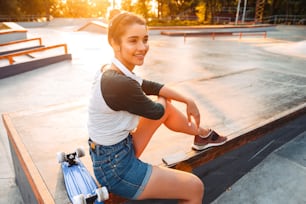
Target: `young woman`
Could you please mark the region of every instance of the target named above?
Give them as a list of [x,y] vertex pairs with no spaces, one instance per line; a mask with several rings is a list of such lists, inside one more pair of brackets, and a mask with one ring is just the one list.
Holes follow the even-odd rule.
[[[171,130],[181,132],[195,136],[194,149],[201,149],[222,144],[226,141],[225,137],[220,136],[214,131],[205,129],[200,126],[200,113],[194,101],[171,89],[166,85],[142,79],[132,72],[135,67],[143,64],[146,55],[149,49],[147,25],[144,19],[132,13],[125,12],[117,15],[111,20],[108,30],[108,40],[114,51],[114,57],[111,64],[103,66],[101,73],[93,84],[92,95],[89,105],[89,113],[88,124],[90,152],[93,163],[93,168],[97,180],[111,192],[128,199],[144,199],[155,198],[178,199],[180,203],[191,203],[198,204],[203,202],[204,186],[201,180],[193,174],[148,164],[137,159],[142,153],[156,130],[163,124]],[[171,99],[186,104],[186,114],[182,113],[171,104]],[[146,95],[157,95],[157,100],[153,101]]]

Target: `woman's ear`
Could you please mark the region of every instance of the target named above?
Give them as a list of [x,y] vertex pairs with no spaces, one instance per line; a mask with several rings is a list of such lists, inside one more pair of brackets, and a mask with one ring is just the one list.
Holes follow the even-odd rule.
[[112,39],[111,42],[111,46],[112,46],[114,51],[117,52],[121,51],[120,50],[120,45],[113,40],[115,39]]

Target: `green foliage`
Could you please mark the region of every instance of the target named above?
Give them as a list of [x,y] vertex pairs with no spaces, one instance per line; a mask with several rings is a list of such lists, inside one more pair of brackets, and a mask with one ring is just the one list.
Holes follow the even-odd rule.
[[70,17],[77,18],[82,17],[86,18],[91,17],[101,17],[101,16],[105,17],[107,10],[107,9],[110,5],[110,2],[107,0],[96,0],[92,1],[80,0],[66,0],[66,2],[60,1],[62,0],[57,0],[52,6],[51,11],[51,15],[55,17]]
[[150,15],[151,6],[150,1],[151,0],[139,0],[136,2],[135,2],[131,0],[123,0],[121,4],[122,10],[123,10],[136,13],[143,16],[143,17],[147,19]]
[[202,1],[201,4],[200,2],[196,8],[197,12],[196,14],[200,22],[203,22],[205,18],[204,14],[206,13],[206,7],[204,3]]
[[110,4],[109,0],[90,0],[92,1],[84,0],[64,0],[66,1],[60,0],[12,0],[8,1],[4,0],[0,0],[0,14],[3,15],[18,17],[19,16],[30,16],[28,15],[36,16],[47,16],[51,15],[55,17],[99,17],[103,16],[104,17]]
[[17,12],[18,4],[17,0],[9,0],[11,1],[4,0],[0,0],[0,14],[3,15],[15,15]]
[[133,7],[132,0],[124,0],[126,1],[122,1],[121,6],[122,10],[129,11],[133,11]]
[[135,4],[133,9],[132,11],[141,15],[146,18],[148,18],[149,14],[149,10],[151,9],[150,4],[149,5],[150,0],[138,0]]
[[[205,22],[214,23],[217,16],[228,16],[232,19],[234,18],[238,0],[155,0],[158,9],[153,11],[152,8],[152,0],[121,0],[121,6],[123,10],[134,12],[143,16],[147,19],[160,19],[149,22],[158,25],[194,25]],[[8,0],[0,0],[0,17],[7,16],[11,19],[20,20],[19,17],[30,16],[37,16],[70,17],[76,18],[81,17],[105,17],[108,9],[111,5],[109,0]],[[306,15],[306,0],[265,0],[264,16],[279,15]],[[247,0],[247,17],[254,18],[257,0]],[[244,1],[242,0],[241,3],[241,8],[243,8]],[[190,20],[195,17],[194,21]]]

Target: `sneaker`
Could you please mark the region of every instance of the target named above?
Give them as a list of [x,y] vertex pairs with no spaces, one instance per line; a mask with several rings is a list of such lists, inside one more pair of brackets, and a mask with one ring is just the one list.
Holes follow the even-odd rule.
[[204,136],[197,135],[195,136],[193,145],[192,146],[193,149],[198,150],[202,150],[206,149],[210,147],[223,145],[227,140],[227,138],[219,135],[219,134],[212,130],[211,130],[208,136],[202,137]]

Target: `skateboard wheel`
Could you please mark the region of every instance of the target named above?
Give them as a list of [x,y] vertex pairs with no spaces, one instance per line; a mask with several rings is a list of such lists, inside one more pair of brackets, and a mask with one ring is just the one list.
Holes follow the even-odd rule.
[[85,152],[84,149],[79,147],[80,148],[78,148],[75,150],[76,154],[76,156],[80,158],[81,157],[85,156]]
[[107,200],[109,199],[109,195],[108,191],[106,187],[101,187],[97,189],[96,188],[97,200],[99,202],[103,202],[101,201]]
[[58,152],[57,155],[57,159],[58,163],[61,163],[65,161],[65,158],[66,156],[64,152]]
[[84,195],[82,194],[78,195],[73,197],[73,202],[71,203],[76,204],[86,204],[86,200]]

